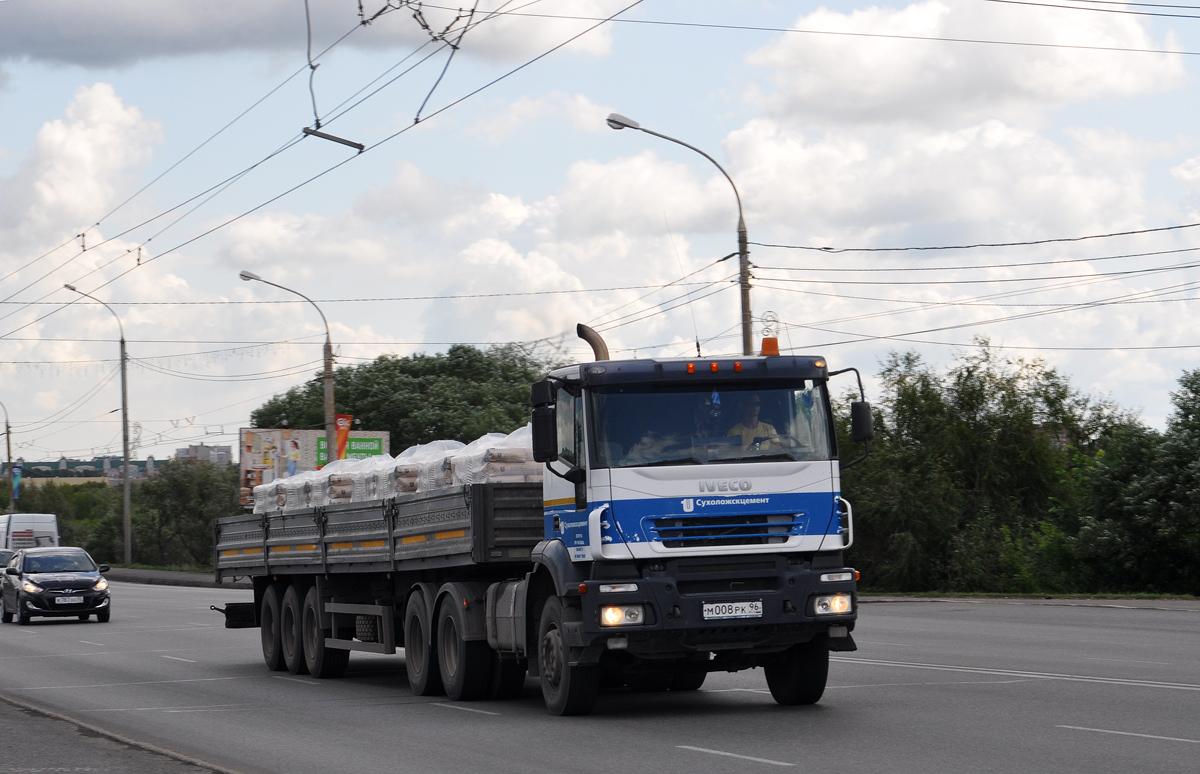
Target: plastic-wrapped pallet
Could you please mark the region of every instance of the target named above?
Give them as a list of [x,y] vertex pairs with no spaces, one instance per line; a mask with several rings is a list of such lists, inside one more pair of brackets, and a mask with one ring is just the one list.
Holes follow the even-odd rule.
[[312,486],[312,505],[322,505],[348,503],[353,501],[354,491],[354,473],[360,461],[356,460],[337,460],[322,468]]
[[532,461],[532,443],[531,426],[527,425],[506,436],[499,434],[488,434],[476,440],[447,460],[452,476],[452,483],[457,485],[479,483],[499,483],[541,481],[543,466]]
[[506,435],[499,433],[487,433],[473,441],[466,446],[445,457],[442,467],[442,486],[448,486],[453,484],[472,483],[479,483],[474,480],[464,480],[459,474],[459,469],[470,469],[472,460],[481,459],[487,450],[500,444],[506,439]]
[[283,505],[280,501],[280,494],[277,481],[269,483],[258,485],[253,488],[253,513],[262,513],[279,509]]
[[304,472],[299,474],[279,480],[278,486],[281,497],[283,510],[297,510],[309,507],[312,495],[311,488],[311,480],[314,472]]
[[390,478],[392,482],[391,489],[394,494],[394,474],[395,460],[388,455],[381,455],[361,459],[351,474],[354,482],[353,498],[355,502],[367,501],[387,498],[393,496],[387,492]]
[[[450,440],[439,440],[421,446],[405,464],[405,468],[416,467],[415,487],[409,491],[424,492],[444,488],[449,485],[445,470],[445,461],[448,456],[465,447],[461,442]],[[400,490],[400,466],[397,465],[397,489]]]

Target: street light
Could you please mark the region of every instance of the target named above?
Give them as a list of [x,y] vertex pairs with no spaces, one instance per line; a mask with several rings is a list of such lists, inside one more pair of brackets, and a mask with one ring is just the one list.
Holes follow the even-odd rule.
[[10,488],[10,499],[8,513],[15,513],[15,494],[14,485],[13,464],[11,454],[11,429],[7,409],[2,402],[0,408],[3,408],[5,419],[5,432],[7,448],[7,465]]
[[326,331],[324,351],[324,405],[325,431],[327,451],[327,461],[333,461],[336,449],[335,442],[335,419],[333,373],[333,352],[328,323],[320,307],[308,297],[292,289],[264,279],[252,272],[243,269],[239,275],[243,281],[258,281],[297,295],[312,305],[320,315]]
[[127,363],[126,344],[121,319],[111,307],[102,301],[70,284],[64,284],[65,288],[101,304],[111,313],[117,321],[120,333],[120,363],[122,410],[123,470],[123,516],[124,538],[124,562],[126,566],[132,564],[131,487],[127,388]]
[[687,143],[672,137],[641,127],[639,123],[620,114],[612,113],[605,119],[608,126],[615,130],[634,129],[664,139],[695,151],[713,163],[729,182],[734,192],[739,212],[738,229],[739,282],[741,297],[742,331],[743,354],[748,356],[754,354],[752,328],[752,319],[750,297],[750,273],[747,234],[744,220],[740,195],[732,179],[719,163],[703,151]]

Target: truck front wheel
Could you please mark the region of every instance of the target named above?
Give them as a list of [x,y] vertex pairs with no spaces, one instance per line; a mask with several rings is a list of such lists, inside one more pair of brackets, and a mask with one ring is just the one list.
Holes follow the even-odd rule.
[[466,628],[462,613],[453,596],[447,596],[439,607],[437,629],[437,655],[443,686],[448,697],[453,700],[474,701],[485,697],[491,684],[492,652],[487,642],[479,640],[467,641],[462,638]]
[[541,685],[546,706],[549,712],[556,715],[580,715],[590,713],[595,703],[599,689],[599,670],[597,665],[579,665],[573,666],[569,663],[570,653],[563,634],[565,615],[564,606],[558,597],[550,597],[545,604],[539,623],[538,649]]
[[823,694],[827,680],[829,659],[828,640],[824,634],[814,636],[809,642],[793,646],[782,654],[777,662],[766,666],[765,671],[768,686],[773,697],[779,705],[804,705],[817,703]]
[[421,592],[417,591],[409,597],[405,615],[404,642],[406,670],[411,690],[418,696],[433,696],[445,694],[430,637],[430,617]]

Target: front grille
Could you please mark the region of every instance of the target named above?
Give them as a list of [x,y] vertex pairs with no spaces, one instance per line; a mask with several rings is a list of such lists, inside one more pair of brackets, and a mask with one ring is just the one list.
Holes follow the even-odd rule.
[[803,514],[771,514],[767,515],[723,515],[678,517],[674,516],[649,519],[649,530],[651,539],[659,541],[667,548],[674,548],[782,544],[793,534],[801,534]]

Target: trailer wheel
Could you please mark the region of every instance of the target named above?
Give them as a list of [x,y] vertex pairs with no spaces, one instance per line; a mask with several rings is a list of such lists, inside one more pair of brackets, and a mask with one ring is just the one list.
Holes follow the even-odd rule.
[[418,696],[433,696],[445,694],[434,650],[430,643],[430,618],[421,592],[417,591],[409,597],[405,615],[404,640],[406,670],[411,690]]
[[519,698],[523,692],[526,676],[528,672],[528,662],[524,659],[505,659],[500,657],[499,653],[492,651],[492,668],[491,683],[488,694],[488,699],[501,700]]
[[331,634],[330,630],[323,629],[320,625],[320,599],[315,586],[309,589],[304,601],[302,617],[303,651],[306,668],[312,676],[321,679],[343,677],[347,668],[350,652],[346,650],[325,647],[325,638]]
[[563,634],[565,611],[562,602],[555,596],[547,600],[541,614],[538,641],[540,676],[543,695],[548,711],[556,715],[581,715],[590,713],[595,703],[599,690],[599,671],[597,665],[579,665],[573,666],[569,663],[570,653]]
[[289,585],[283,596],[280,614],[280,629],[282,657],[288,672],[294,675],[307,673],[303,650],[302,623],[302,605],[297,587],[293,585]]
[[828,642],[826,635],[816,635],[809,642],[793,646],[783,654],[779,662],[765,666],[766,681],[773,697],[780,706],[813,704],[819,701],[826,686],[829,660]]
[[282,671],[286,669],[283,661],[280,625],[281,591],[277,585],[267,585],[263,597],[260,616],[261,623],[260,628],[263,656],[268,669],[272,671]]
[[447,696],[453,700],[473,701],[484,698],[491,684],[492,651],[486,641],[465,641],[462,636],[467,628],[461,611],[453,597],[446,597],[438,609],[437,628],[437,654],[441,677]]

